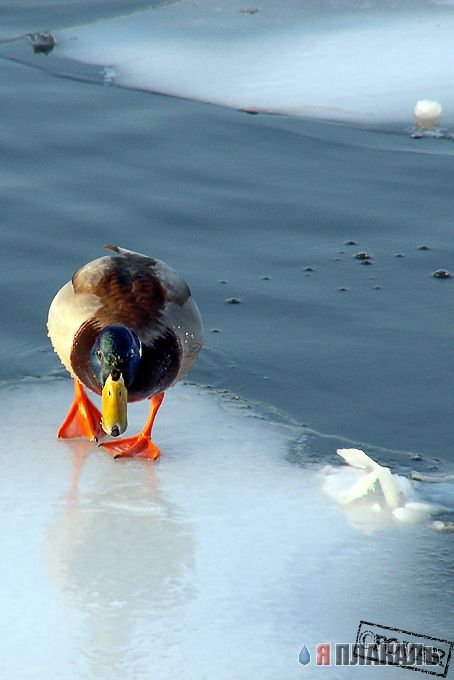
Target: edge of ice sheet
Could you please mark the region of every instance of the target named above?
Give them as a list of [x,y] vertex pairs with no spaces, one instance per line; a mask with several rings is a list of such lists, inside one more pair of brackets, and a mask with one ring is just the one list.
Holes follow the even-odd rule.
[[239,12],[236,6],[207,3],[178,3],[128,16],[55,32],[58,55],[106,68],[107,83],[203,101],[254,112],[272,112],[346,121],[366,122],[372,124],[395,123],[412,125],[414,105],[420,100],[438,100],[443,108],[442,124],[454,124],[454,90],[451,86],[451,75],[454,70],[454,52],[450,49],[454,27],[454,8],[433,5],[398,8],[362,8],[353,2],[342,7],[342,14],[333,6],[304,14],[304,5],[275,6],[263,0],[257,3],[258,12],[252,15]]
[[[168,392],[155,426],[155,438],[164,453],[158,465],[165,466],[176,464],[187,466],[196,452],[198,466],[218,466],[220,472],[225,465],[234,466],[234,461],[241,462],[238,475],[262,466],[266,477],[270,468],[283,463],[293,469],[287,459],[291,443],[302,436],[297,425],[276,420],[270,412],[256,404],[252,407],[233,395],[184,383]],[[395,474],[359,449],[338,449],[337,453],[347,465],[323,467],[323,463],[298,466],[298,474],[304,469],[304,479],[311,478],[313,491],[320,499],[325,495],[334,500],[333,511],[342,511],[356,528],[367,531],[396,523],[420,522],[440,511],[451,511],[441,501],[450,498],[454,485],[449,484],[439,485],[441,502],[437,502],[437,485],[428,484]],[[68,394],[45,414],[42,422],[36,419],[28,425],[38,440],[42,436],[48,447],[60,452],[70,450],[84,450],[84,456],[94,454],[101,464],[113,464],[107,454],[91,443],[82,441],[54,441],[55,432],[72,400],[69,381],[24,380],[20,383],[4,385],[0,389],[0,400],[10,392],[22,401],[29,390]],[[148,402],[130,405],[128,435],[140,430],[148,410]],[[129,507],[130,512],[148,513],[150,509],[136,508],[121,500],[119,507],[124,510]],[[14,423],[20,414],[17,410],[8,421],[8,429],[14,432]],[[205,441],[206,455],[197,450],[199,436]],[[211,452],[207,444],[211,431],[212,435]],[[125,461],[115,461],[114,465],[124,465]],[[129,465],[141,465],[136,461],[130,461]],[[224,429],[223,416],[228,424]],[[199,400],[200,408],[194,405]],[[207,410],[211,416],[203,415]],[[21,427],[16,421],[17,431]]]

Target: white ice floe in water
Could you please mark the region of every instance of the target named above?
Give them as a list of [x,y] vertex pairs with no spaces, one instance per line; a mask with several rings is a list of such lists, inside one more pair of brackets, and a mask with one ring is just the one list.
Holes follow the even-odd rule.
[[[96,679],[223,680],[296,680],[312,671],[297,662],[303,643],[311,651],[319,641],[353,642],[361,619],[445,638],[452,637],[452,590],[453,566],[449,551],[452,534],[435,532],[428,521],[418,524],[387,523],[381,531],[370,531],[365,521],[359,530],[340,505],[322,492],[323,465],[306,465],[288,453],[300,432],[295,428],[270,421],[240,402],[188,384],[170,390],[156,421],[155,437],[163,452],[160,461],[114,461],[93,443],[56,441],[55,432],[72,399],[70,382],[32,380],[0,388],[3,451],[0,459],[2,576],[0,584],[2,615],[2,677],[36,680]],[[131,405],[129,432],[138,431],[146,417],[146,403]],[[331,667],[323,670],[331,678],[352,678],[352,668]],[[403,670],[386,668],[386,677],[401,680]],[[367,668],[368,678],[383,677],[383,668]],[[357,502],[376,502],[365,496]]]
[[252,14],[239,11],[240,4],[202,1],[175,2],[166,7],[56,32],[57,47],[55,54],[106,68],[109,83],[224,105],[244,110],[297,114],[331,119],[361,121],[373,124],[397,123],[412,127],[415,101],[439,101],[443,107],[445,125],[454,124],[454,90],[452,86],[454,17],[453,7],[431,2],[395,3],[365,2],[274,2],[259,0],[254,6],[258,11]]
[[381,465],[370,457],[364,451],[357,449],[338,449],[337,453],[345,460],[348,466],[340,467],[327,466],[323,471],[324,475],[323,486],[325,493],[342,505],[351,507],[355,512],[351,513],[353,520],[356,514],[356,522],[370,528],[371,523],[380,525],[392,519],[401,522],[419,522],[441,510],[442,506],[418,499],[413,485],[410,479],[396,474],[392,474],[389,468]]

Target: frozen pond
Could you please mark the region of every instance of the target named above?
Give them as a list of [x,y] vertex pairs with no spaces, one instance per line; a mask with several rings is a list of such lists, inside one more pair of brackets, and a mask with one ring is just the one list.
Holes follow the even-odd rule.
[[[451,624],[451,607],[444,591],[452,585],[451,535],[436,534],[428,521],[403,526],[392,522],[375,528],[360,520],[362,512],[347,515],[321,491],[321,464],[292,460],[289,451],[300,432],[292,426],[271,421],[240,401],[189,384],[170,390],[158,418],[155,435],[163,454],[157,465],[142,461],[114,461],[92,443],[56,441],[54,433],[72,398],[70,381],[28,380],[3,387],[0,395],[1,411],[9,417],[2,434],[9,444],[2,457],[2,583],[3,636],[2,677],[38,680],[52,678],[152,678],[287,679],[300,678],[305,673],[297,658],[303,643],[311,648],[320,641],[353,642],[361,618],[443,637]],[[139,429],[148,407],[144,403],[130,409],[131,432]],[[367,668],[370,677],[403,677],[401,669]],[[323,671],[333,678],[350,678],[355,669],[332,667]]]

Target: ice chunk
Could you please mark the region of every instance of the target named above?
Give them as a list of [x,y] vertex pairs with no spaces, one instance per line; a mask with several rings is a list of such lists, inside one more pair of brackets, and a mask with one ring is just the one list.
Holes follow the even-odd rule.
[[438,101],[424,100],[420,100],[416,103],[414,111],[416,126],[420,129],[424,130],[437,128],[440,123],[440,119],[442,108]]
[[454,532],[454,522],[449,521],[445,521],[437,520],[432,523],[432,528],[436,531],[442,533]]
[[394,508],[392,512],[394,517],[400,522],[420,522],[436,512],[439,509],[431,503],[419,502],[406,502],[403,506]]
[[337,454],[341,456],[345,460],[347,464],[353,467],[366,470],[368,469],[373,470],[377,469],[379,465],[363,451],[359,449],[337,449]]
[[360,525],[364,523],[365,517],[375,517],[382,523],[393,519],[399,522],[411,523],[423,521],[432,514],[440,510],[440,505],[424,501],[418,500],[414,489],[410,480],[392,473],[388,467],[380,465],[363,451],[359,449],[338,449],[337,452],[349,466],[338,469],[333,467],[325,469],[323,479],[323,488],[325,492],[343,506],[356,506],[359,515],[355,518],[354,509],[350,513],[353,522]]
[[388,467],[381,466],[363,451],[358,449],[338,449],[337,452],[350,466],[364,470],[368,472],[357,480],[352,487],[341,493],[338,498],[341,503],[347,504],[367,494],[370,490],[374,491],[378,483],[387,506],[392,509],[398,506],[400,498],[399,486],[396,478],[392,474]]
[[431,483],[442,484],[446,482],[454,482],[454,473],[444,473],[436,475],[431,474],[421,473],[418,471],[412,471],[411,478],[415,480],[420,481]]

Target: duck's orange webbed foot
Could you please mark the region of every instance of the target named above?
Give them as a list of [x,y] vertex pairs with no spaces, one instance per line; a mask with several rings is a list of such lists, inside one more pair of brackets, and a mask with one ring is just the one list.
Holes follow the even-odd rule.
[[136,436],[120,440],[111,441],[100,444],[114,459],[119,458],[144,458],[154,460],[160,456],[160,450],[151,440],[151,432],[155,418],[164,397],[164,392],[157,394],[151,398],[149,417],[142,431]]
[[121,458],[144,458],[154,460],[160,456],[160,449],[152,442],[150,438],[141,433],[136,436],[116,441],[111,441],[100,444],[114,459]]
[[68,413],[57,434],[58,438],[87,438],[92,441],[97,441],[105,435],[101,426],[101,413],[90,400],[85,393],[81,384],[76,378],[74,381],[75,388],[74,401]]

